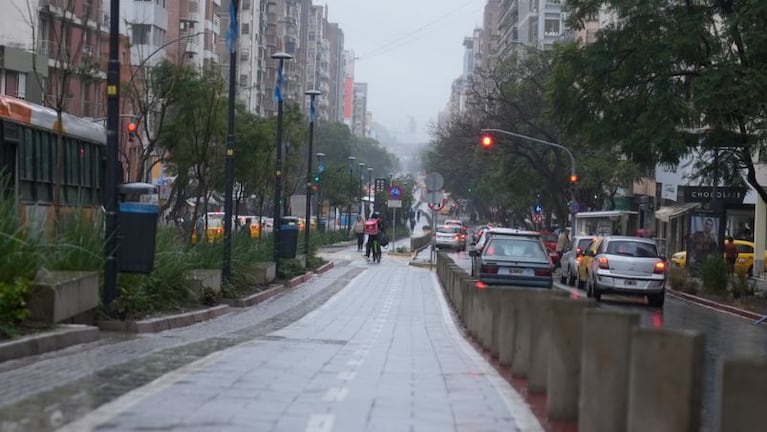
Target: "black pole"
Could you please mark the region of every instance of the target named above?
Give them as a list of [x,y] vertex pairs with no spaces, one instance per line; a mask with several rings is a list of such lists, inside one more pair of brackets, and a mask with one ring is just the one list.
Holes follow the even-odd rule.
[[107,76],[107,137],[104,193],[105,221],[105,255],[103,305],[108,311],[110,305],[117,297],[117,250],[119,246],[118,239],[118,212],[117,193],[119,138],[119,98],[120,76],[119,47],[119,28],[120,6],[119,0],[111,0],[110,7],[109,58]]
[[313,145],[313,139],[315,119],[314,106],[316,96],[320,93],[316,90],[311,90],[306,92],[310,97],[310,114],[308,152],[306,187],[306,200],[305,219],[304,240],[305,262],[305,269],[309,268],[310,255],[309,244],[310,240],[311,214],[312,171]]
[[360,173],[359,192],[360,203],[359,207],[360,211],[360,216],[361,214],[364,220],[365,216],[364,202],[362,198],[363,174],[364,164],[364,163],[359,164],[360,169]]
[[349,196],[347,210],[347,223],[345,227],[346,233],[349,233],[352,225],[351,220],[351,216],[352,194],[353,186],[352,184],[353,166],[354,159],[351,156],[349,159],[349,165],[348,172],[349,176],[348,193]]
[[231,259],[232,249],[232,222],[234,175],[235,137],[235,115],[237,44],[237,26],[238,0],[231,0],[230,14],[234,15],[230,19],[230,29],[230,38],[228,42],[230,54],[229,67],[228,112],[227,137],[225,159],[225,186],[223,255],[222,282],[225,286],[231,279],[232,265]]
[[279,255],[280,233],[281,204],[282,184],[282,152],[283,130],[283,114],[282,77],[285,58],[291,58],[289,54],[277,53],[271,57],[278,59],[278,67],[277,88],[275,92],[277,99],[277,106],[278,110],[277,117],[277,129],[275,187],[273,217],[273,234],[274,238],[273,249],[273,258],[275,265],[275,273],[279,278]]

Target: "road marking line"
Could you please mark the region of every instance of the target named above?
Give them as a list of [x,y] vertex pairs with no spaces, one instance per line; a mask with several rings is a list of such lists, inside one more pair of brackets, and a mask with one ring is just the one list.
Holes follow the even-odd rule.
[[502,378],[494,368],[482,357],[476,351],[461,335],[458,331],[448,308],[445,298],[443,297],[439,281],[434,273],[431,272],[432,286],[441,308],[443,321],[445,322],[448,332],[462,350],[476,366],[479,371],[487,378],[505,404],[509,412],[517,425],[519,430],[523,432],[543,432],[544,430],[526,402],[506,380]]
[[313,414],[310,418],[306,428],[304,432],[329,432],[333,429],[334,417],[332,414]]
[[344,400],[348,394],[349,390],[345,387],[340,388],[334,387],[328,390],[323,396],[322,400],[326,402],[340,402]]
[[346,365],[352,367],[361,365],[364,361],[361,359],[350,359],[352,360],[347,361]]
[[356,371],[342,371],[335,377],[340,380],[349,381],[354,379],[356,375]]

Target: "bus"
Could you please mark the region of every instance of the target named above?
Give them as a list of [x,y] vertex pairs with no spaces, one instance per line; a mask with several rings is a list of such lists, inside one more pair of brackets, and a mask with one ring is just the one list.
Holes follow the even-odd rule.
[[[21,207],[22,220],[34,219],[44,223],[53,217],[54,190],[56,182],[55,175],[57,132],[57,116],[55,110],[5,95],[0,95],[0,168],[7,181],[6,191],[15,194]],[[58,183],[61,187],[60,204],[64,206],[79,206],[85,208],[101,208],[103,201],[103,178],[106,141],[106,134],[104,126],[85,119],[64,113],[61,128],[64,134],[61,169]]]

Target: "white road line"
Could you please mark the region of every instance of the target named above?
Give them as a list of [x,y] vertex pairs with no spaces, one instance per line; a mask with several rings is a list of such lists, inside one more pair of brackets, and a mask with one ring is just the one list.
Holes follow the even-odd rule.
[[91,431],[137,405],[146,399],[168,388],[185,377],[209,367],[223,356],[229,349],[212,354],[178,369],[162,376],[146,385],[133,390],[87,414],[78,420],[58,429],[57,432],[82,432]]
[[352,367],[358,366],[362,364],[363,364],[364,361],[361,359],[352,359],[348,361],[347,361],[346,365]]
[[337,374],[336,378],[340,380],[348,381],[353,380],[356,376],[356,372],[354,371],[342,371]]
[[349,390],[345,387],[340,388],[336,387],[332,387],[324,394],[322,400],[326,402],[340,402],[344,400],[348,394]]
[[508,382],[500,376],[494,368],[486,362],[466,340],[461,336],[452,318],[438,280],[436,274],[430,273],[433,282],[432,286],[441,308],[443,320],[447,325],[448,332],[467,356],[473,361],[477,368],[488,379],[504,402],[510,414],[517,424],[520,431],[525,432],[543,432],[544,430],[524,399],[520,396]]
[[310,418],[306,428],[304,432],[328,432],[332,430],[334,421],[334,416],[331,414],[313,414]]

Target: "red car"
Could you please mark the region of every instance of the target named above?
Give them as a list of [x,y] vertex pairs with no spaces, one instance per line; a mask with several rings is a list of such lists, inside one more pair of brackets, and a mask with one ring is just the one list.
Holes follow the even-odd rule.
[[540,231],[539,233],[544,244],[554,265],[558,265],[559,260],[560,258],[557,249],[558,237],[555,233],[551,232]]

